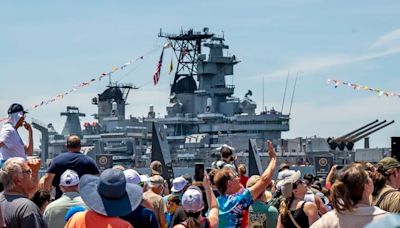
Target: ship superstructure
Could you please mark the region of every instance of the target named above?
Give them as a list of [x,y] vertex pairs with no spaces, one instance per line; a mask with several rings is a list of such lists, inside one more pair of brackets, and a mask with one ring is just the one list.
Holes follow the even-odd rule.
[[[63,143],[68,135],[72,133],[82,136],[85,149],[90,156],[108,155],[117,164],[135,167],[147,167],[151,161],[152,127],[153,122],[158,124],[165,125],[165,136],[167,140],[173,167],[193,167],[193,162],[204,162],[207,166],[219,156],[217,148],[224,144],[228,144],[236,148],[236,152],[244,163],[247,159],[248,139],[254,139],[259,148],[263,149],[265,140],[271,140],[277,144],[281,136],[281,131],[289,131],[289,116],[274,110],[265,110],[258,114],[256,112],[257,104],[251,99],[252,91],[248,91],[242,99],[234,96],[235,86],[227,82],[229,77],[233,77],[235,65],[239,63],[235,55],[227,55],[226,50],[230,47],[224,43],[226,38],[210,33],[206,27],[202,32],[196,32],[192,30],[183,31],[179,34],[167,34],[160,32],[159,36],[168,39],[174,51],[177,61],[174,79],[171,86],[170,95],[170,104],[167,108],[167,115],[161,118],[157,118],[151,106],[147,117],[141,119],[130,116],[126,117],[125,109],[127,97],[130,90],[136,88],[131,84],[115,84],[110,82],[107,89],[92,100],[92,104],[97,106],[97,113],[93,115],[97,121],[93,123],[84,123],[82,130],[75,126],[80,126],[79,118],[84,116],[77,107],[68,107],[66,112],[61,113],[68,118],[61,135],[53,130],[46,133],[49,137],[47,158],[51,158],[64,151]],[[40,127],[45,128],[43,124],[36,124]]]
[[[160,31],[159,36],[168,39],[174,51],[177,61],[174,80],[171,86],[170,104],[167,108],[167,114],[164,118],[156,120],[167,125],[167,138],[170,146],[172,160],[178,163],[185,162],[189,164],[195,162],[210,162],[218,156],[217,148],[226,143],[236,148],[239,154],[248,150],[248,139],[255,139],[258,145],[263,148],[265,140],[278,141],[281,137],[281,131],[289,131],[289,116],[273,110],[266,111],[256,114],[257,104],[251,99],[252,93],[251,89],[246,93],[243,99],[234,96],[235,86],[227,83],[227,77],[233,77],[235,65],[239,63],[235,55],[227,56],[224,51],[230,48],[224,42],[225,38],[208,32],[208,28],[204,28],[202,32],[196,32],[192,30],[183,31],[179,34],[167,34]],[[208,53],[203,52],[207,47]]]

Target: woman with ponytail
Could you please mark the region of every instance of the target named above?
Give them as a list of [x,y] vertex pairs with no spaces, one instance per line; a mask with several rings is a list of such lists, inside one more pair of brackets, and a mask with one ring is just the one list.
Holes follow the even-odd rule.
[[331,190],[332,198],[332,205],[334,210],[327,213],[311,226],[313,228],[325,228],[356,227],[363,227],[367,224],[383,217],[388,213],[376,207],[369,205],[369,198],[374,188],[372,180],[365,169],[359,165],[353,164],[341,170],[339,177],[333,185]]
[[378,162],[378,168],[372,175],[372,179],[374,183],[374,190],[372,194],[372,205],[380,208],[388,212],[395,213],[400,213],[400,190],[399,192],[400,184],[400,162],[395,159],[396,158],[387,157]]
[[186,214],[187,218],[184,222],[174,226],[174,228],[217,228],[219,219],[218,216],[219,211],[216,199],[214,194],[212,190],[211,184],[207,173],[204,173],[203,186],[205,190],[207,200],[208,208],[209,208],[207,217],[203,217],[201,213],[204,207],[203,196],[201,189],[196,186],[190,186],[184,193],[182,197],[182,206]]
[[307,193],[307,187],[305,182],[299,179],[302,174],[298,171],[292,175],[284,180],[281,189],[282,195],[286,198],[282,202],[279,209],[279,214],[277,228],[299,228],[308,227],[315,222],[318,218],[318,211],[317,206],[313,203],[304,201],[305,194]]

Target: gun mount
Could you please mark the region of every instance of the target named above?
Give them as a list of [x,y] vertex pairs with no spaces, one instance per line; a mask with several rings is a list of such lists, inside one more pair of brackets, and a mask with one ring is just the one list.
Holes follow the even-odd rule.
[[337,138],[330,137],[326,140],[332,150],[336,150],[337,147],[338,149],[343,151],[346,147],[349,151],[353,149],[355,143],[360,140],[379,130],[388,126],[394,123],[395,121],[393,120],[390,122],[388,124],[386,120],[379,122],[379,119],[374,121],[342,136]]

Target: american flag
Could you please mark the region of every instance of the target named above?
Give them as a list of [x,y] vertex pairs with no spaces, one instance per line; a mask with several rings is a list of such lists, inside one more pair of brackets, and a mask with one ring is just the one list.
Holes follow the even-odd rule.
[[163,57],[164,49],[163,49],[159,60],[158,63],[156,71],[153,76],[153,82],[155,86],[158,82],[160,78],[160,72],[161,70]]

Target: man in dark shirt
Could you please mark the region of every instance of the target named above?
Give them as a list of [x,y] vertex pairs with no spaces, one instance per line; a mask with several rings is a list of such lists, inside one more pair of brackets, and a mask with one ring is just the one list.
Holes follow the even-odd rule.
[[60,179],[61,175],[68,169],[74,170],[81,178],[84,174],[99,175],[99,171],[96,165],[94,160],[88,156],[80,152],[81,146],[81,142],[79,136],[73,135],[68,137],[66,147],[68,152],[60,154],[52,160],[51,164],[46,173],[41,187],[50,192],[52,186],[56,187],[56,194],[55,199],[61,198],[62,193],[59,187]]
[[47,224],[40,210],[29,198],[36,190],[37,186],[37,179],[40,163],[37,159],[30,160],[28,164],[23,158],[17,157],[13,157],[6,161],[1,169],[1,179],[4,185],[4,192],[0,193],[0,205],[3,216],[2,221],[6,224],[1,224],[2,226],[17,228],[29,227],[38,228],[48,228]]

